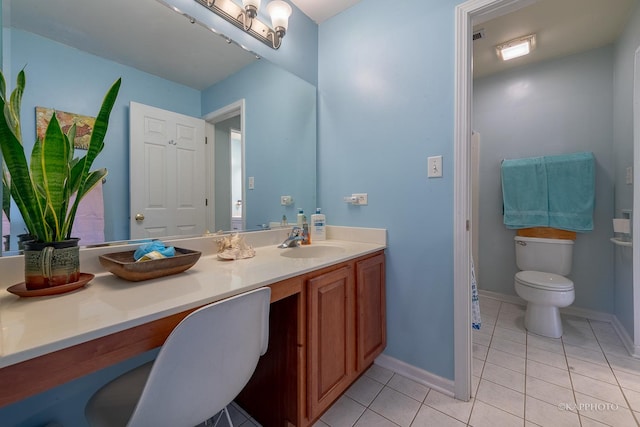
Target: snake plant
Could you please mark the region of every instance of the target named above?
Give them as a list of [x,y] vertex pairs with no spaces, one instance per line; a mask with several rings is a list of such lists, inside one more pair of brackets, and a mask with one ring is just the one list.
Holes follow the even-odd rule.
[[[23,217],[28,232],[35,240],[43,242],[54,242],[69,239],[79,202],[85,195],[107,175],[107,170],[103,168],[91,171],[91,167],[98,154],[102,151],[110,114],[119,90],[121,79],[116,80],[106,94],[95,122],[86,154],[81,157],[74,157],[75,124],[65,135],[54,113],[41,140],[35,141],[28,164],[21,135],[20,108],[26,80],[24,70],[18,73],[15,89],[7,99],[4,75],[0,72],[0,118],[0,147],[5,164],[10,177],[10,193]],[[75,201],[69,203],[75,194]]]

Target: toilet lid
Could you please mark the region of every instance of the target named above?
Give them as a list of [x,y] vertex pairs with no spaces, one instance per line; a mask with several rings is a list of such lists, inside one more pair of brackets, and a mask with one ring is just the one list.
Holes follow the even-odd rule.
[[557,291],[569,291],[574,289],[574,285],[572,281],[563,276],[551,273],[532,271],[521,271],[516,274],[516,279],[520,282],[525,285],[544,290]]

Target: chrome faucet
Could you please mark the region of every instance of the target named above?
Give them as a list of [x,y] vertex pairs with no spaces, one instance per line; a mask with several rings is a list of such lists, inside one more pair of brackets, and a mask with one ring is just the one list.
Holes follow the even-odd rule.
[[294,226],[291,231],[287,238],[282,244],[278,245],[278,248],[287,248],[298,247],[300,243],[303,239],[302,232],[303,231],[300,227]]

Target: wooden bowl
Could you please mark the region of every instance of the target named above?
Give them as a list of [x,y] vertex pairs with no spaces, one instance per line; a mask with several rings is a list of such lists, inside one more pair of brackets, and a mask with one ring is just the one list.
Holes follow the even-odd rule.
[[102,266],[114,275],[129,281],[141,281],[176,274],[185,271],[194,265],[201,256],[201,252],[185,249],[175,247],[175,256],[159,259],[140,262],[136,262],[134,258],[134,250],[130,251],[118,252],[100,255],[99,260]]

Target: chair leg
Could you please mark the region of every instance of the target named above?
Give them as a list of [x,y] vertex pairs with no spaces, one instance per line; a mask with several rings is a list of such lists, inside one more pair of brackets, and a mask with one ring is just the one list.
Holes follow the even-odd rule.
[[[225,414],[229,425],[229,427],[233,427],[233,423],[232,423],[229,412],[228,413],[227,407],[226,407],[222,409],[218,415],[216,420],[212,427],[216,427],[222,417],[223,413]],[[208,426],[210,420],[207,420],[205,423],[206,426]]]
[[225,412],[229,425],[229,427],[233,427],[233,425],[232,421],[230,417],[229,410],[228,412],[227,407],[226,407],[222,410]]

